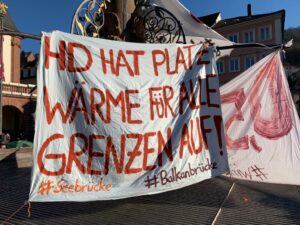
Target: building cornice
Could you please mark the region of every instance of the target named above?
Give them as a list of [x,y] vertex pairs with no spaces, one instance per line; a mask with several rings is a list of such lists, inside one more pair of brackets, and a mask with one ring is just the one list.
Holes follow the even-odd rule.
[[244,28],[245,26],[254,25],[261,22],[265,22],[269,20],[280,19],[284,19],[285,13],[283,10],[282,12],[281,12],[277,14],[267,15],[263,17],[255,18],[254,18],[250,20],[242,21],[238,23],[232,24],[227,24],[229,25],[224,24],[224,26],[218,28],[211,27],[214,29],[219,32],[234,30],[235,31],[240,28]]

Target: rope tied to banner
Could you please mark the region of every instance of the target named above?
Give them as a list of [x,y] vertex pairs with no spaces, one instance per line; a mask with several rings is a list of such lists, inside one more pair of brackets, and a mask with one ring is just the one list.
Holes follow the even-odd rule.
[[28,203],[28,210],[27,208],[28,216],[28,220],[30,220],[31,216],[31,202],[30,201],[26,202]]
[[31,205],[29,201],[25,201],[23,205],[19,207],[16,211],[6,218],[1,224],[2,225],[3,225],[9,221],[11,219],[26,206],[28,205],[28,218],[29,220],[31,213],[30,215]]

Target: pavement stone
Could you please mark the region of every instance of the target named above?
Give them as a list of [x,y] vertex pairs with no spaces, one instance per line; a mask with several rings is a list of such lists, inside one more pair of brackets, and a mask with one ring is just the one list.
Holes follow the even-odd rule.
[[300,224],[300,187],[289,185],[268,184],[235,180],[223,177],[218,177],[201,182],[181,189],[160,194],[137,197],[119,200],[87,202],[80,203],[74,202],[31,203],[31,218],[27,219],[28,211],[27,207],[24,207],[12,217],[8,221],[7,219],[22,206],[28,198],[31,170],[30,168],[18,168],[14,154],[12,154],[4,160],[0,162],[0,224],[34,224],[38,225],[65,224],[83,225],[88,224],[113,225],[157,225],[161,224],[165,225],[206,224],[226,225],[237,224],[290,224]]

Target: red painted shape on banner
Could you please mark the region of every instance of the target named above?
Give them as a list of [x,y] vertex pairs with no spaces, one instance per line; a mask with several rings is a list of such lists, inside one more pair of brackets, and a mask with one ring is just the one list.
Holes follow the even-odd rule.
[[209,115],[204,115],[206,116],[201,116],[200,118],[200,122],[202,134],[203,139],[204,143],[205,149],[208,149],[208,134],[212,132],[212,129],[207,127],[205,124],[205,120],[210,120],[211,116]]
[[250,143],[254,149],[255,150],[259,152],[263,151],[262,150],[262,149],[257,143],[255,136],[254,135],[250,137]]
[[68,103],[66,112],[64,112],[62,105],[60,102],[57,102],[51,110],[49,95],[48,91],[49,92],[47,87],[44,87],[44,106],[46,115],[47,123],[50,124],[51,124],[57,110],[59,112],[61,116],[62,122],[63,123],[65,124],[69,118],[74,100],[77,95],[77,88],[73,88],[71,94],[70,98]]
[[59,41],[59,51],[58,53],[50,51],[50,38],[47,36],[44,37],[45,45],[43,46],[45,46],[44,50],[45,54],[45,68],[48,69],[49,69],[49,65],[50,57],[59,59],[59,69],[61,70],[65,70],[66,66],[66,59],[65,61],[66,55],[66,43],[63,41]]
[[[110,119],[107,115],[106,117],[101,109],[105,104],[105,93],[101,90],[97,88],[91,88],[90,93],[90,100],[91,118],[91,124],[94,125],[97,121],[96,116],[98,115],[100,118],[104,123],[109,123],[110,121]],[[96,98],[97,96],[100,100],[97,102],[96,103]]]
[[212,88],[210,84],[210,80],[212,79],[212,80],[216,78],[218,76],[214,74],[207,74],[205,81],[206,79],[206,90],[207,106],[210,107],[219,108],[220,106],[219,102],[217,103],[213,103],[211,102],[211,98],[213,94],[217,94],[218,93],[216,88]]
[[197,53],[198,58],[197,61],[197,65],[205,65],[210,64],[210,61],[204,60],[203,61],[204,55],[208,53],[207,46],[204,44],[202,49],[198,52]]
[[97,141],[105,139],[105,137],[106,136],[93,134],[89,136],[89,141],[88,148],[89,156],[87,166],[87,173],[93,175],[101,175],[101,171],[99,170],[92,169],[93,161],[94,157],[102,157],[104,156],[103,152],[98,151],[94,151],[94,139],[96,143]]
[[111,137],[108,137],[108,141],[105,154],[105,165],[104,174],[107,175],[109,171],[110,157],[110,153],[112,156],[112,157],[116,170],[116,171],[118,174],[122,173],[124,165],[125,147],[125,135],[122,135],[121,138],[121,142],[120,155],[118,160],[118,152],[115,147],[113,143],[113,141]]
[[[220,154],[222,155],[222,151],[221,149],[223,145],[221,135],[221,128],[222,120],[220,116],[214,116],[214,118],[208,115],[203,115],[196,118],[183,125],[181,132],[179,151],[179,157],[182,159],[187,153],[191,156],[195,154],[200,154],[204,150],[208,150],[208,139],[209,135],[214,135],[213,132],[214,128],[216,128],[220,150]],[[212,120],[214,121],[214,126],[213,123],[208,123]]]
[[180,142],[179,155],[180,159],[182,159],[184,154],[184,149],[188,149],[190,155],[193,155],[194,153],[189,140],[190,140],[190,136],[188,130],[188,125],[186,124],[184,124],[182,128],[182,132]]
[[[255,82],[252,88],[249,96],[249,100],[251,112],[251,116],[254,122],[254,129],[256,133],[268,139],[275,140],[280,138],[288,134],[292,128],[293,124],[292,114],[293,112],[291,104],[288,98],[287,89],[282,81],[283,77],[278,57],[276,54],[271,61],[263,67],[256,78]],[[270,117],[266,118],[262,114],[262,108],[260,92],[262,88],[267,88],[272,100],[272,113]]]
[[132,117],[132,109],[136,108],[136,109],[140,108],[140,104],[138,103],[134,103],[130,101],[130,96],[132,95],[139,94],[139,91],[137,90],[126,90],[125,93],[125,102],[126,108],[127,122],[130,124],[142,124],[142,120],[134,120]]
[[125,50],[127,51],[119,50],[116,54],[111,48],[108,53],[110,55],[107,59],[104,49],[100,49],[100,57],[102,68],[103,73],[105,74],[109,74],[108,69],[110,69],[111,73],[112,74],[119,77],[121,68],[126,69],[128,74],[132,77],[135,76],[139,76],[140,74],[139,65],[139,61],[140,57],[144,55],[146,51],[139,50],[133,51],[135,50]]
[[249,149],[248,139],[248,135],[246,135],[235,140],[229,137],[228,131],[232,124],[236,121],[244,121],[244,119],[242,111],[242,107],[245,102],[246,98],[245,97],[244,90],[242,89],[238,89],[240,90],[237,90],[221,96],[222,102],[222,104],[228,104],[232,103],[235,105],[236,111],[225,123],[225,128],[226,142],[229,149],[237,150],[240,149]]
[[116,68],[117,74],[115,75],[119,76],[120,72],[120,67],[122,67],[126,68],[128,73],[130,76],[134,76],[134,72],[132,67],[130,65],[123,51],[121,50],[119,50],[119,53],[117,57],[116,66]]
[[[203,149],[203,139],[201,131],[200,121],[199,117],[196,117],[196,121],[190,120],[191,134],[191,145],[195,154],[199,154]],[[194,123],[196,123],[196,128],[197,132],[194,131]],[[197,148],[196,145],[196,141],[199,141],[199,145]],[[197,134],[196,138],[194,138],[194,135],[196,132]]]
[[135,75],[138,76],[140,75],[139,62],[140,55],[141,56],[145,55],[145,51],[141,50],[139,51],[127,50],[126,53],[128,55],[132,55],[133,57],[133,70]]
[[220,150],[220,155],[223,155],[222,146],[223,146],[222,139],[222,116],[214,116],[214,121],[216,129],[218,140],[218,142]]
[[[196,45],[188,45],[190,46],[178,47],[176,52],[177,53],[171,52],[166,48],[162,50],[160,49],[156,49],[152,51],[152,63],[155,77],[156,76],[163,75],[163,74],[172,75],[178,75],[179,72],[181,68],[186,69],[184,70],[192,69],[193,64],[192,53],[192,48],[195,47],[199,47]],[[208,46],[204,44],[202,48],[198,51],[196,56],[197,58],[197,65],[208,64],[211,62],[207,60],[203,60],[204,56],[204,55],[208,53],[207,47]],[[176,54],[176,59],[172,61],[172,57],[174,57],[175,55]]]
[[143,139],[143,135],[141,134],[127,134],[127,138],[132,139],[136,139],[136,144],[134,148],[130,151],[127,152],[127,156],[129,157],[128,162],[126,165],[125,170],[125,174],[133,174],[138,173],[142,171],[142,167],[132,167],[132,164],[134,164],[136,158],[137,158],[142,155],[142,152],[140,151],[140,147],[142,143]]
[[[58,59],[59,69],[60,70],[64,70],[67,68],[68,72],[74,73],[79,72],[84,72],[89,70],[92,65],[93,61],[91,53],[88,49],[87,47],[80,43],[75,43],[69,42],[71,43],[66,44],[66,42],[60,40],[58,44],[59,51],[55,52],[51,51],[51,41],[50,37],[46,36],[44,38],[45,45],[44,43],[45,60],[45,64],[44,65],[46,69],[50,69],[50,58]],[[80,49],[80,53],[85,53],[80,55],[82,60],[85,54],[85,57],[86,55],[86,63],[84,66],[76,67],[75,64],[75,60],[76,62],[75,56],[79,54],[74,54],[74,49]],[[68,61],[66,61],[66,55],[68,59]],[[54,48],[58,48],[55,45]]]
[[86,124],[90,124],[89,114],[88,113],[84,97],[84,94],[82,88],[79,88],[78,92],[77,90],[77,95],[75,95],[74,102],[73,111],[69,122],[72,123],[74,120],[77,114],[78,113],[82,113],[84,115],[85,121]]
[[173,160],[172,147],[172,130],[173,129],[169,128],[167,130],[167,140],[165,140],[161,131],[159,131],[157,132],[158,144],[158,165],[160,168],[163,164],[163,153],[164,151],[166,155],[170,162],[174,161]]
[[[195,110],[200,108],[200,104],[198,102],[198,105],[195,96],[196,94],[194,90],[194,83],[191,79],[188,84],[182,83],[180,88],[179,101],[179,113],[182,115],[185,109],[184,104],[186,101],[190,109]],[[199,99],[201,100],[201,93],[202,93],[200,89],[200,95]],[[201,83],[200,84],[201,79],[200,78],[199,83],[200,85]],[[187,85],[189,88],[189,93],[188,90]]]
[[[48,176],[59,176],[63,174],[64,174],[64,172],[66,164],[66,158],[65,154],[57,154],[51,153],[53,154],[48,154],[44,155],[50,143],[58,139],[60,139],[64,138],[64,135],[60,134],[53,134],[55,135],[51,135],[43,144],[38,152],[38,156],[37,163],[39,168],[41,172],[42,173]],[[62,161],[62,166],[60,167],[58,171],[50,171],[45,168],[44,162],[43,158],[47,159],[51,159],[54,160],[61,159]]]
[[196,79],[191,79],[187,81],[181,83],[179,95],[179,102],[178,100],[179,108],[179,114],[183,114],[188,107],[191,110],[198,110],[202,106],[206,106],[210,108],[220,108],[219,98],[217,89],[212,84],[218,81],[215,80],[218,79],[216,74],[207,74],[206,79],[202,79],[199,77]]
[[161,87],[153,87],[149,88],[149,98],[150,116],[150,120],[154,120],[156,114],[158,118],[168,118],[169,114],[170,113],[172,117],[176,117],[176,115],[172,106],[171,101],[173,99],[174,95],[174,91],[172,87],[170,86],[165,86]]
[[155,149],[154,148],[149,146],[149,139],[155,137],[157,135],[156,132],[149,132],[144,135],[144,139],[143,160],[143,170],[146,171],[150,171],[155,169],[156,167],[156,165],[148,165],[148,155],[155,153]]
[[[159,76],[159,67],[161,66],[165,66],[165,71],[162,73],[165,73],[169,75],[174,75],[178,74],[181,65],[186,70],[190,68],[191,67],[190,62],[192,61],[190,58],[186,58],[184,53],[183,50],[185,48],[178,47],[177,50],[176,56],[175,65],[171,64],[172,57],[171,57],[168,49],[160,50],[153,50],[152,53],[152,57],[154,72],[155,76]],[[192,55],[188,54],[188,57]],[[190,51],[189,48],[188,51]],[[163,59],[158,59],[161,58]]]
[[[79,158],[81,156],[86,152],[88,152],[88,139],[84,134],[78,133],[76,133],[72,135],[70,139],[70,147],[69,152],[68,161],[66,169],[66,173],[71,174],[73,165],[74,162],[75,164],[81,173],[85,174],[86,170],[85,166]],[[78,142],[80,142],[84,143],[85,144],[81,147],[80,147],[79,151],[76,151],[76,147],[78,146]]]
[[191,69],[192,69],[192,50],[191,52],[192,47],[196,46],[194,45],[186,45],[188,46],[184,46],[183,49],[187,49],[188,51],[187,50],[188,57],[187,58],[188,68]]
[[105,54],[104,49],[100,49],[100,58],[101,60],[103,73],[106,74],[108,73],[108,70],[107,66],[108,64],[111,71],[111,73],[115,75],[117,74],[114,63],[114,53],[112,49],[109,50],[109,59],[105,57]]
[[[87,48],[87,47],[82,44],[78,43],[68,43],[68,71],[71,72],[75,73],[77,72],[81,73],[89,70],[93,62],[92,56],[90,51]],[[75,64],[74,49],[81,49],[81,52],[83,53],[79,54],[83,57],[84,53],[83,55],[84,52],[87,57],[87,61],[85,65],[81,67],[76,67]]]

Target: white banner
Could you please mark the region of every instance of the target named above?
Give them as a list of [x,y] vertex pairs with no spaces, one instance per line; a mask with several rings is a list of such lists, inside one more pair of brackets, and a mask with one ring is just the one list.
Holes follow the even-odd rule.
[[[227,46],[235,44],[224,37],[218,33],[214,30],[210,28],[196,17],[183,5],[177,0],[151,0],[150,2],[163,8],[166,9],[174,15],[182,25],[186,39],[187,43],[194,42],[194,43],[205,42],[205,39],[209,39],[218,46]],[[222,53],[223,57],[225,52],[231,52],[231,50],[223,50]]]
[[44,34],[42,39],[38,80],[38,93],[36,119],[36,128],[34,144],[34,163],[29,201],[85,201],[114,199],[158,193],[183,187],[221,174],[228,171],[227,154],[221,112],[218,76],[216,72],[214,49],[199,45],[189,45],[163,44],[155,45],[118,42],[84,37],[58,32]]
[[222,107],[230,168],[229,176],[240,179],[250,180],[264,182],[290,184],[300,184],[300,128],[299,119],[289,91],[289,87],[285,75],[280,56],[280,51],[277,51],[264,58],[246,71],[233,80],[221,87]]

